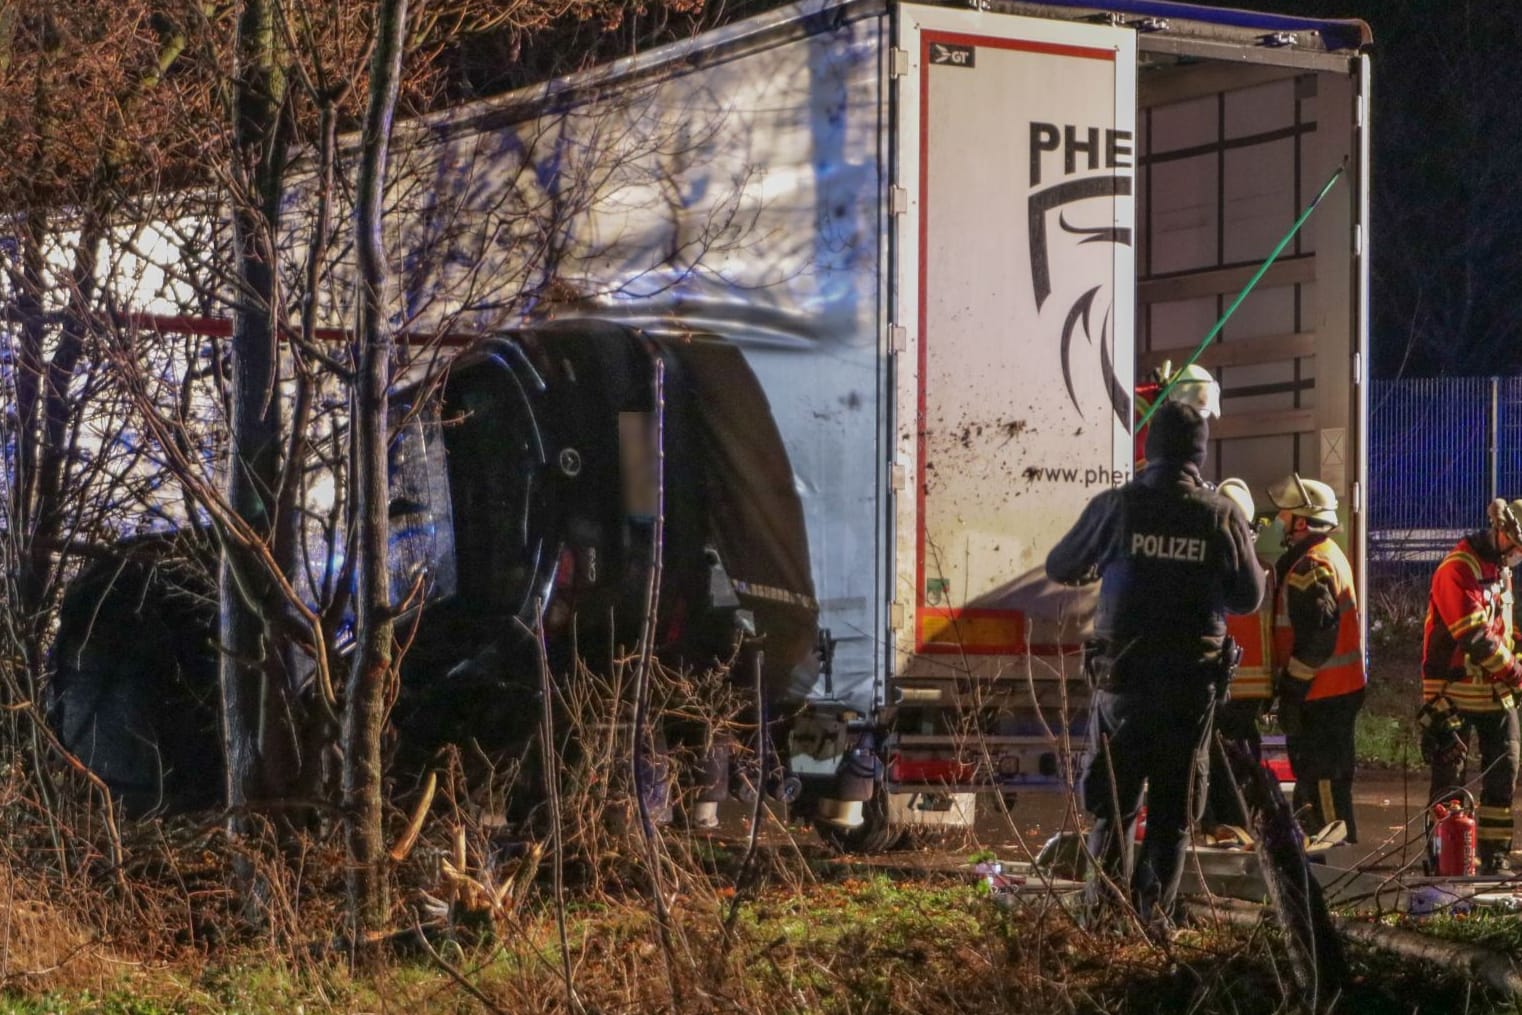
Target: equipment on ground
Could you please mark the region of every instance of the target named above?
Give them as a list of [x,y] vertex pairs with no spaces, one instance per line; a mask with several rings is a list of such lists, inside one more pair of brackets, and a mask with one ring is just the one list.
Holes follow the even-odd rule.
[[1449,877],[1471,877],[1477,873],[1478,831],[1475,800],[1470,792],[1461,787],[1453,787],[1439,794],[1439,801],[1430,805],[1425,818],[1427,857],[1424,866],[1426,873]]

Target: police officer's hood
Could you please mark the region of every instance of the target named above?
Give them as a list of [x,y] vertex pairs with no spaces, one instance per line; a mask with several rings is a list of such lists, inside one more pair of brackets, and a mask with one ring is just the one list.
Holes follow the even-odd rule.
[[1159,408],[1152,418],[1145,442],[1145,453],[1148,464],[1158,463],[1181,467],[1192,463],[1197,469],[1204,465],[1208,440],[1208,427],[1206,421],[1194,407],[1175,401],[1167,401]]

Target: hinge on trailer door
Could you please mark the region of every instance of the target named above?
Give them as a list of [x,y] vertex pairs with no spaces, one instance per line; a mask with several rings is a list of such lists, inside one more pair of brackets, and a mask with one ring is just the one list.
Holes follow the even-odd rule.
[[899,186],[892,186],[889,191],[889,211],[891,215],[901,215],[908,211],[908,192],[906,188]]
[[889,70],[890,78],[899,78],[909,75],[909,51],[902,49],[895,48],[890,51],[890,61]]
[[890,350],[896,354],[905,352],[907,348],[907,328],[902,325],[891,325],[889,329]]
[[1353,252],[1355,256],[1362,256],[1363,250],[1363,224],[1354,225],[1353,234]]
[[1361,483],[1356,480],[1352,486],[1353,513],[1359,515],[1363,515],[1363,493]]
[[890,627],[895,630],[899,629],[903,625],[905,617],[905,612],[903,604],[899,602],[894,602],[890,604]]
[[1356,97],[1355,106],[1355,126],[1361,129],[1364,125],[1365,113],[1365,98],[1362,94]]
[[893,490],[897,492],[902,492],[907,486],[907,471],[902,464],[894,464],[890,466],[890,485]]
[[1360,386],[1362,383],[1362,359],[1361,352],[1355,352],[1353,359],[1353,382],[1354,386]]

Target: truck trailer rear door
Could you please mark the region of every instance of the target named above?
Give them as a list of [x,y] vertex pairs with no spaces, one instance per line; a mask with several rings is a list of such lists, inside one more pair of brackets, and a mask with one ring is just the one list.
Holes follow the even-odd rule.
[[1134,285],[1135,31],[1110,26],[905,4],[899,8],[896,90],[894,301],[897,328],[895,472],[902,479],[895,508],[897,565],[895,653],[897,675],[1009,674],[1021,658],[1054,656],[1073,641],[1084,618],[1065,617],[1044,576],[1044,556],[1096,492],[1126,480],[1131,467]]

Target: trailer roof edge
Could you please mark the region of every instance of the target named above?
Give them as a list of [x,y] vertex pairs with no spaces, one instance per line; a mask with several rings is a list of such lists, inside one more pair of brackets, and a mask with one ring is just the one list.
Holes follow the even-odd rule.
[[[1113,13],[1132,16],[1136,19],[1182,20],[1265,37],[1283,34],[1313,33],[1326,52],[1341,52],[1361,50],[1371,45],[1373,40],[1371,27],[1361,19],[1319,19],[1232,8],[1205,6],[1173,0],[1085,0],[1040,0],[1039,7],[1069,10],[1074,17],[1099,17]],[[1039,6],[1012,4],[1008,6]]]
[[657,80],[698,67],[716,64],[783,42],[834,30],[864,18],[885,16],[891,6],[890,0],[802,0],[791,4],[681,40],[583,71],[430,114],[397,125],[399,132],[448,133],[489,128],[494,125],[518,122],[551,110],[571,107],[603,93],[637,82]]

